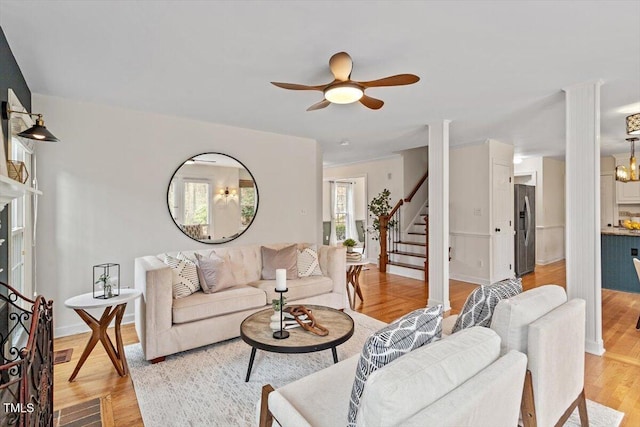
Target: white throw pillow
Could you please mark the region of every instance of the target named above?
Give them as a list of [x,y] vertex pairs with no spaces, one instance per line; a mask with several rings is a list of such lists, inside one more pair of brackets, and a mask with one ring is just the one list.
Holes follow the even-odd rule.
[[321,276],[322,272],[320,268],[316,247],[315,245],[306,248],[302,250],[298,250],[297,257],[297,261],[298,277]]
[[172,276],[173,298],[178,299],[188,296],[201,289],[197,271],[196,264],[186,258],[182,253],[178,253],[177,257],[173,257],[167,254],[164,257],[164,263],[170,267],[172,271]]

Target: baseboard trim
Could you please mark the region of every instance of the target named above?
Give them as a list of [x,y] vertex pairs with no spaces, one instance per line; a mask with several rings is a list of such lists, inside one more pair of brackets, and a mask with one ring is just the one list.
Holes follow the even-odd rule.
[[598,342],[586,339],[585,344],[585,351],[588,353],[598,356],[602,356],[605,352],[606,351],[603,345],[603,341],[601,340]]
[[[92,330],[84,323],[78,323],[71,325],[58,327],[54,328],[54,338],[58,338],[77,334],[82,333],[89,332]],[[135,313],[131,313],[129,314],[125,314],[122,321],[122,325],[134,323],[135,319]]]
[[443,305],[443,312],[446,312],[451,310],[450,301],[443,302],[439,300],[431,299],[429,298],[427,302],[427,307],[432,307],[441,304]]
[[536,262],[534,263],[541,265],[546,265],[554,263],[565,259],[565,257],[563,254],[562,256],[550,259],[551,260],[536,260]]
[[458,274],[450,272],[450,279],[466,282],[478,285],[489,285],[490,281],[487,279],[471,276],[460,274]]

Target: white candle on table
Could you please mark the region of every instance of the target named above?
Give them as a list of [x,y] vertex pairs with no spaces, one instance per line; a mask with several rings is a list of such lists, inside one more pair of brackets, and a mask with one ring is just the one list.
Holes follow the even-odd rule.
[[276,269],[276,290],[280,291],[284,291],[287,289],[286,278],[286,269]]

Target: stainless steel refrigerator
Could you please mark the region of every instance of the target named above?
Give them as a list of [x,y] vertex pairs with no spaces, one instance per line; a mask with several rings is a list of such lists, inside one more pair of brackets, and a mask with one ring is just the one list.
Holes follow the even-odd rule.
[[515,273],[517,277],[534,271],[535,267],[535,186],[517,184],[514,185],[515,217]]

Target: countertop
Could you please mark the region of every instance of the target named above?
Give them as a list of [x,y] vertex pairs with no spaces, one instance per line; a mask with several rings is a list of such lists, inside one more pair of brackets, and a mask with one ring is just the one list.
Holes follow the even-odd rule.
[[621,227],[609,227],[601,229],[601,234],[606,235],[616,235],[627,236],[640,237],[640,230],[629,230],[625,228]]

